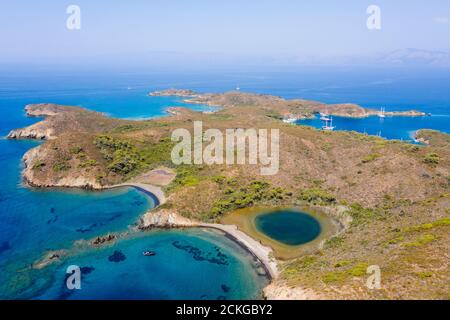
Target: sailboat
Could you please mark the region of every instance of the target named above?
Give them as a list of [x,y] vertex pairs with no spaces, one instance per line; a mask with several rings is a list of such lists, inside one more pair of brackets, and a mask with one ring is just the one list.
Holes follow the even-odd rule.
[[336,128],[333,126],[333,122],[332,117],[328,118],[330,119],[324,120],[325,124],[323,127],[322,125],[322,129],[326,131],[332,131]]
[[380,112],[379,115],[380,118],[385,118],[386,117],[385,113],[385,109],[386,108],[382,107]]
[[320,120],[323,121],[329,121],[331,120],[328,114],[324,113],[320,113]]

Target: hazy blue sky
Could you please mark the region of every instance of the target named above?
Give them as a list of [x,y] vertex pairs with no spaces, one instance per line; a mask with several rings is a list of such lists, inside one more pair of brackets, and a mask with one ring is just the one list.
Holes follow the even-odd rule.
[[[0,62],[15,61],[27,61],[42,59],[61,59],[97,56],[120,56],[128,53],[136,57],[155,51],[170,51],[190,53],[209,53],[276,56],[281,54],[304,57],[356,55],[386,52],[404,48],[450,51],[450,0],[409,1],[403,0],[348,0],[344,1],[328,0],[305,1],[299,0],[135,0],[125,1],[83,0],[63,1],[45,0],[35,1],[15,0],[2,2],[0,6]],[[372,4],[380,5],[382,12],[382,29],[378,31],[369,31],[366,26],[366,8]],[[66,30],[66,7],[75,3],[81,7],[82,28],[78,31]]]

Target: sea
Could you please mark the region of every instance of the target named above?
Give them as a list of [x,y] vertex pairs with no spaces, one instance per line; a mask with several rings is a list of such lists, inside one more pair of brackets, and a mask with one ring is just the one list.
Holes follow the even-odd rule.
[[[204,111],[209,107],[188,104],[176,97],[150,97],[147,92],[171,88],[184,88],[202,92],[223,92],[238,88],[242,91],[275,95],[290,99],[299,98],[329,103],[356,103],[366,107],[378,109],[384,107],[386,111],[419,110],[432,115],[418,118],[400,117],[353,119],[334,117],[335,130],[353,130],[390,139],[412,140],[415,130],[432,129],[450,133],[450,69],[396,69],[330,67],[284,68],[263,70],[230,68],[213,70],[173,69],[93,69],[0,67],[0,251],[0,299],[11,299],[256,299],[261,298],[261,291],[268,281],[258,262],[240,246],[218,232],[203,229],[154,231],[143,233],[133,231],[141,215],[156,206],[153,198],[133,188],[123,188],[99,192],[73,189],[35,189],[23,185],[21,175],[23,165],[21,159],[25,152],[39,145],[40,141],[5,139],[11,129],[27,126],[41,119],[26,117],[24,107],[31,103],[53,103],[78,106],[102,112],[114,117],[130,119],[144,119],[165,116],[166,107],[181,106]],[[110,232],[128,232],[129,235],[112,244],[101,248],[75,249],[80,239],[88,240]],[[50,250],[71,250],[71,254],[60,263],[40,269],[30,267]],[[81,274],[81,290],[67,290],[68,266],[80,266]],[[296,123],[321,128],[320,120],[314,119]],[[142,251],[153,250],[157,254],[151,257],[143,256]]]

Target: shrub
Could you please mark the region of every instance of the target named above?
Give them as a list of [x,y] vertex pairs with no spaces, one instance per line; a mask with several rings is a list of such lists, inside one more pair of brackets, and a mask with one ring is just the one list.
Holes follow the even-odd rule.
[[81,147],[77,146],[70,148],[70,150],[69,150],[71,154],[78,154],[82,152],[84,150]]
[[421,271],[423,272],[419,272],[416,274],[420,277],[418,278],[424,279],[429,278],[433,276],[433,273],[428,271]]
[[57,172],[64,171],[66,171],[70,169],[72,167],[66,162],[58,162],[53,165],[53,170]]
[[344,267],[350,265],[351,263],[351,261],[349,260],[345,260],[337,262],[334,266],[336,268]]
[[345,272],[329,272],[323,277],[323,281],[328,284],[328,283],[341,282],[345,280],[347,276]]
[[344,241],[344,238],[341,236],[336,236],[331,238],[325,241],[325,247],[330,248],[336,248],[342,245]]
[[113,172],[123,174],[127,174],[131,172],[137,168],[139,163],[139,155],[135,152],[125,149],[118,149],[113,154],[112,162],[108,165],[108,169]]
[[46,165],[45,162],[44,162],[41,160],[37,160],[34,164],[32,168],[34,169],[32,170],[36,170],[40,169]]
[[437,240],[437,237],[433,235],[429,234],[422,236],[415,241],[403,244],[406,247],[419,247],[428,244]]
[[445,218],[438,220],[433,223],[433,226],[450,226],[450,218]]
[[365,164],[366,163],[372,162],[373,161],[380,157],[380,155],[375,153],[373,154],[371,154],[366,156],[362,158],[361,162]]
[[128,141],[108,135],[98,135],[94,141],[94,143],[99,149],[104,159],[108,161],[108,169],[113,172],[123,175],[129,175],[141,169],[148,169],[155,166],[165,164],[170,160],[170,155],[173,144],[169,139],[161,139],[158,143],[147,146],[141,149],[137,149],[133,144]]
[[379,216],[380,214],[379,212],[373,209],[368,208],[364,208],[363,206],[358,203],[353,203],[355,204],[350,205],[350,208],[348,212],[350,216],[351,216],[353,220],[353,224],[358,224],[364,221],[365,220],[371,219]]
[[439,156],[435,153],[429,153],[427,154],[426,154],[423,160],[424,163],[429,164],[435,164],[435,165],[439,164],[440,159]]
[[268,182],[262,181],[254,181],[246,186],[237,189],[227,188],[224,197],[214,203],[210,213],[212,218],[215,218],[227,212],[238,209],[250,207],[257,203],[271,202],[276,202],[290,196],[291,193],[282,188],[277,187],[273,189]]
[[301,200],[316,204],[323,205],[328,205],[336,202],[336,200],[335,196],[320,188],[311,188],[309,189],[304,189],[301,193],[299,197],[299,200]]
[[366,274],[366,271],[369,265],[366,263],[358,263],[349,270],[348,269],[348,273],[352,276],[358,277],[362,276]]
[[78,165],[80,166],[78,167],[83,168],[92,167],[97,165],[97,161],[92,159],[84,161]]
[[226,177],[221,175],[216,175],[211,178],[212,180],[213,181],[219,184],[224,184],[226,180]]

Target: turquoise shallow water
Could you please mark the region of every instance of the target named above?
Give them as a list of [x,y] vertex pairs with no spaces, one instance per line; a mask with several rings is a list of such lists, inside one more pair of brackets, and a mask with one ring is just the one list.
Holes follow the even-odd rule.
[[[181,231],[158,231],[119,242],[116,246],[88,252],[70,259],[54,271],[51,281],[44,293],[35,298],[42,299],[199,299],[211,300],[222,299],[259,299],[261,286],[267,283],[263,270],[256,271],[258,267],[257,262],[240,247],[232,241],[213,231],[192,229]],[[65,288],[66,270],[68,265],[79,265],[82,269],[81,290],[70,291]],[[146,249],[156,252],[155,256],[147,257],[142,254]],[[112,260],[114,253],[121,259]]]
[[310,242],[320,235],[321,229],[320,223],[310,215],[298,211],[282,210],[280,211],[270,212],[256,217],[255,222],[257,229],[261,232],[273,239],[284,244],[294,246],[304,244]]

